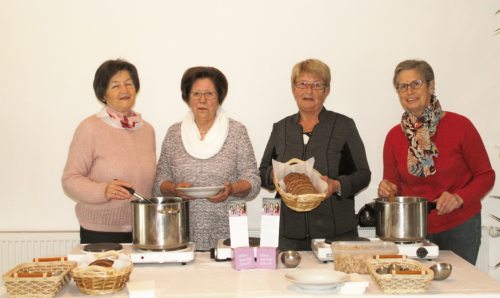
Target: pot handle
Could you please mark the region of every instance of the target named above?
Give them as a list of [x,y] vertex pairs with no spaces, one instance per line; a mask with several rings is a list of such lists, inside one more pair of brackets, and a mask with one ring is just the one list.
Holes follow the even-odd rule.
[[429,214],[433,209],[437,209],[437,203],[435,202],[427,202],[428,212]]
[[34,258],[33,257],[32,262],[47,262],[62,261],[66,261],[68,260],[67,257],[63,256],[64,257],[54,257],[38,258]]
[[163,210],[158,210],[158,213],[165,214],[163,215],[170,214],[176,214],[180,213],[180,210],[178,209],[161,209]]

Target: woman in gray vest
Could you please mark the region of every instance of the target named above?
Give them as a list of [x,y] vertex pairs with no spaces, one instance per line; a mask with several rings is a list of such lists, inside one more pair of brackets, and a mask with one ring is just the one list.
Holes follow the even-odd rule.
[[308,59],[295,65],[292,71],[291,82],[292,91],[299,111],[274,124],[260,166],[260,174],[263,187],[271,191],[275,189],[272,179],[273,175],[272,160],[286,162],[294,157],[304,160],[315,157],[314,167],[323,175],[322,179],[328,183],[327,198],[316,208],[307,212],[297,212],[282,204],[280,215],[280,227],[279,248],[283,250],[311,250],[311,240],[321,238],[336,239],[354,238],[358,236],[357,223],[354,207],[354,195],[369,184],[371,173],[369,168],[363,143],[353,120],[347,116],[325,109],[324,102],[330,92],[330,83],[331,77],[329,67],[324,63],[315,59]]

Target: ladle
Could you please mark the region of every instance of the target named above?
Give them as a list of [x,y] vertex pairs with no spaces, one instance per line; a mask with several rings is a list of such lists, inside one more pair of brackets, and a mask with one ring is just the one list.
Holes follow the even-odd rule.
[[152,204],[153,202],[150,200],[137,193],[133,188],[127,187],[123,187],[129,191],[129,193],[143,201],[145,201]]

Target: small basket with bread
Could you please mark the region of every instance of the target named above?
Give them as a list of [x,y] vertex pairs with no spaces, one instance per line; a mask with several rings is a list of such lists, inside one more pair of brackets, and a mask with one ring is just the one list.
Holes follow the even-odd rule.
[[[370,274],[384,293],[393,294],[408,294],[425,292],[429,287],[434,277],[434,272],[422,263],[416,260],[405,259],[407,257],[393,258],[386,258],[382,256],[375,256],[371,259],[367,259],[366,261]],[[398,269],[396,270],[387,270],[391,266]]]
[[133,265],[129,257],[125,254],[114,251],[109,251],[99,255],[88,255],[88,257],[81,260],[78,265],[72,271],[73,278],[77,286],[82,293],[91,295],[112,293],[117,292],[123,289],[129,279],[130,274],[133,268]]
[[7,290],[9,297],[54,297],[71,279],[71,269],[76,266],[76,262],[69,261],[64,257],[62,258],[46,258],[34,259],[32,263],[23,263],[18,265],[4,274],[3,279],[4,285]]
[[314,164],[314,158],[304,161],[294,158],[285,163],[281,163],[273,160],[273,182],[284,203],[291,209],[298,212],[302,212],[309,211],[317,207],[326,197],[327,183],[321,179],[321,174],[313,168]]

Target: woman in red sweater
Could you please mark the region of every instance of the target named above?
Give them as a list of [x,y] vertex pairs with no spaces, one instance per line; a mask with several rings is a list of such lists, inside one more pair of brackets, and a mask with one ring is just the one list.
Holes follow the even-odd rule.
[[467,117],[451,112],[442,110],[439,101],[434,94],[435,82],[433,70],[427,62],[418,60],[406,60],[397,65],[393,79],[393,84],[397,92],[404,111],[401,122],[390,130],[385,140],[383,157],[384,163],[383,180],[379,183],[378,194],[381,198],[394,195],[423,197],[436,202],[437,210],[430,213],[428,217],[428,239],[444,250],[451,250],[474,265],[479,251],[481,232],[481,200],[494,185],[495,175],[479,133]]

